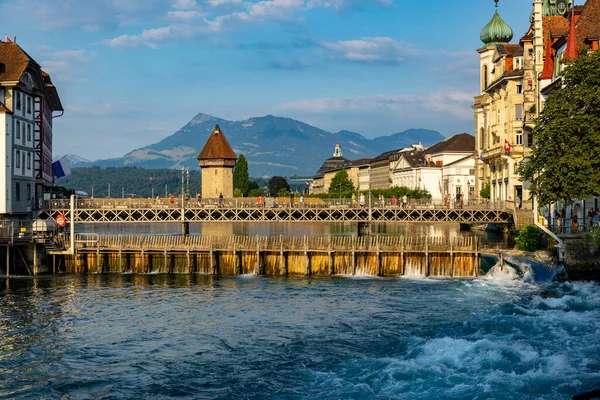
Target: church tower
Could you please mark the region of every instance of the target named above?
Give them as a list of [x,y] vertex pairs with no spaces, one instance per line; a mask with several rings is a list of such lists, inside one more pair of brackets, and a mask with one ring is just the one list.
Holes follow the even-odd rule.
[[224,198],[233,198],[233,168],[235,167],[237,158],[230,145],[218,125],[216,125],[209,137],[205,145],[197,157],[202,171],[202,197],[206,199],[210,198],[214,199],[219,198],[220,194],[223,194]]

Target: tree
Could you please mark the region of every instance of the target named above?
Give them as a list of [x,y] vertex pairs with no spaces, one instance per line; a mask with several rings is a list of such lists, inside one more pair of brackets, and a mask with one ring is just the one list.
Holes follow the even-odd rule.
[[290,187],[288,183],[284,177],[280,176],[272,176],[268,182],[268,186],[269,192],[271,196],[276,196],[281,190],[282,189],[287,189],[288,193],[290,191]]
[[580,52],[578,58],[568,64],[564,71],[561,85],[548,96],[544,108],[537,119],[533,133],[535,140],[531,158],[520,164],[518,171],[524,179],[531,182],[531,192],[538,196],[541,203],[546,204],[560,200],[583,199],[600,194],[600,158],[598,152],[600,145],[600,73],[600,50],[593,53]]
[[486,199],[490,199],[491,195],[491,186],[489,182],[486,185],[481,188],[480,193],[480,197]]
[[249,184],[248,163],[244,155],[240,154],[233,172],[233,184],[234,190],[239,189],[243,196],[247,195],[249,191]]
[[349,179],[347,170],[339,170],[332,179],[330,185],[328,192],[331,193],[346,193],[353,192],[355,189],[352,183]]

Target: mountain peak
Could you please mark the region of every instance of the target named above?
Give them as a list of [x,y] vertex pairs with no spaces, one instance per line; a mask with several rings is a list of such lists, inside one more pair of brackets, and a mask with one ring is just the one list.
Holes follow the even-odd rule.
[[215,117],[214,116],[202,113],[197,113],[199,114],[195,115],[189,123],[192,124],[200,124],[209,121],[221,121],[222,119]]

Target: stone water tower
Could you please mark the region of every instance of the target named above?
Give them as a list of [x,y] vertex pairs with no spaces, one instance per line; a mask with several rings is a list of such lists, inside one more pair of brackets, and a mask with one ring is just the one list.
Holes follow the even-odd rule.
[[216,125],[209,137],[205,145],[197,157],[202,171],[202,197],[206,199],[217,199],[222,192],[224,198],[233,198],[233,168],[235,167],[237,158],[230,145],[218,125]]

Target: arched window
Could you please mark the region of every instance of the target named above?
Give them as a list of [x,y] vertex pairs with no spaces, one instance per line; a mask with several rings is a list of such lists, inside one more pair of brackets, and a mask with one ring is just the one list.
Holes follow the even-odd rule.
[[488,85],[488,69],[487,65],[484,65],[482,71],[482,75],[481,79],[482,85],[482,92],[483,90],[484,92]]

